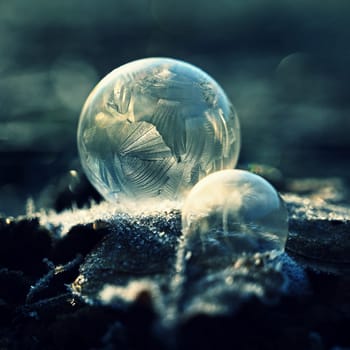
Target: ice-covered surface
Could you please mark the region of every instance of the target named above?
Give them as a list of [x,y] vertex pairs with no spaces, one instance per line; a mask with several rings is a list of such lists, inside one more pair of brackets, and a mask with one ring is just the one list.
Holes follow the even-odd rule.
[[[308,281],[303,268],[310,267],[316,270],[331,261],[336,249],[338,268],[329,267],[329,272],[344,273],[348,259],[348,249],[349,235],[346,229],[350,216],[348,207],[343,205],[328,204],[320,197],[314,198],[285,193],[284,198],[288,205],[290,216],[290,235],[287,243],[287,253],[279,254],[274,253],[249,255],[243,255],[224,266],[214,260],[209,267],[204,264],[194,264],[191,258],[197,253],[189,251],[184,258],[180,267],[175,269],[176,250],[181,240],[180,215],[179,210],[167,211],[158,207],[158,211],[125,213],[111,214],[105,221],[109,232],[90,254],[86,258],[80,269],[80,274],[73,284],[73,291],[92,304],[126,305],[143,290],[156,291],[158,308],[166,320],[169,312],[174,312],[175,302],[175,316],[181,318],[198,312],[215,315],[222,314],[230,314],[248,299],[257,298],[264,303],[277,303],[285,295],[308,295]],[[289,256],[288,252],[292,252],[296,259],[303,257],[302,266]],[[105,208],[103,204],[90,210],[98,218],[98,210]],[[322,247],[328,247],[328,251],[322,251]],[[46,222],[50,222],[50,217],[46,217]],[[181,281],[175,282],[178,277]],[[334,225],[335,216],[337,220]]]
[[[177,250],[181,236],[179,211],[174,211],[169,213],[160,212],[152,215],[117,215],[108,222],[109,232],[86,258],[80,269],[80,274],[73,284],[73,291],[90,303],[123,305],[130,303],[132,297],[137,298],[136,291],[148,290],[151,285],[157,286],[157,304],[161,304],[162,318],[167,319],[200,312],[212,314],[227,314],[237,308],[247,299],[255,297],[265,302],[277,302],[282,295],[297,291],[307,293],[307,280],[302,268],[286,255],[274,252],[262,254],[242,255],[241,258],[232,260],[225,266],[214,261],[212,266],[195,265],[187,253],[180,266],[175,266]],[[181,279],[180,284],[175,279]]]
[[[226,343],[239,348],[258,348],[262,344],[268,349],[272,341],[278,348],[309,349],[315,344],[324,344],[326,348],[338,345],[349,346],[348,336],[350,288],[348,255],[349,249],[349,207],[346,203],[346,193],[340,180],[286,180],[285,189],[293,189],[293,193],[284,194],[290,217],[290,231],[285,254],[275,251],[243,255],[230,259],[214,259],[207,264],[202,264],[194,258],[197,252],[195,246],[183,256],[178,253],[179,246],[184,242],[180,224],[180,203],[169,202],[157,205],[128,203],[114,207],[104,202],[84,209],[69,209],[60,214],[53,212],[36,212],[33,203],[29,203],[27,216],[19,218],[1,218],[0,223],[0,283],[0,311],[0,341],[4,344],[17,344],[18,348],[27,346],[67,348],[74,341],[79,346],[107,349],[122,345],[126,348],[136,348],[179,349],[193,349],[193,343],[203,348],[224,347]],[[237,330],[232,338],[232,329]]]
[[101,204],[92,203],[91,207],[79,209],[78,208],[68,209],[61,213],[57,213],[54,211],[42,211],[39,213],[33,213],[32,217],[38,217],[42,225],[49,227],[54,227],[56,233],[60,236],[66,235],[73,226],[92,223],[96,221],[105,221],[107,222],[120,219],[142,214],[147,215],[175,210],[179,210],[180,206],[180,202],[176,201],[165,201],[160,202],[156,201],[145,201],[141,203],[130,201],[125,201],[120,204],[111,204],[105,201],[100,203]]
[[339,271],[340,269],[349,272],[349,267],[350,260],[349,256],[350,248],[350,206],[347,204],[335,204],[329,203],[320,197],[308,198],[298,196],[294,194],[284,195],[285,200],[289,205],[290,212],[289,229],[290,230],[287,244],[287,248],[289,252],[296,255],[302,261],[306,259],[311,264],[317,268],[330,272]]

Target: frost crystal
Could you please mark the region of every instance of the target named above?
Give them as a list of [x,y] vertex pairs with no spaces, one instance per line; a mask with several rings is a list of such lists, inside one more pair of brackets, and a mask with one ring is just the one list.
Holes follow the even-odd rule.
[[91,93],[86,102],[81,113],[78,131],[78,148],[83,166],[88,177],[97,190],[108,200],[115,202],[122,197],[147,199],[154,198],[179,199],[202,178],[215,171],[227,168],[232,168],[236,165],[240,146],[240,132],[238,119],[230,102],[221,88],[213,79],[201,70],[187,63],[173,59],[159,58],[150,58],[132,62],[113,71],[102,80]]

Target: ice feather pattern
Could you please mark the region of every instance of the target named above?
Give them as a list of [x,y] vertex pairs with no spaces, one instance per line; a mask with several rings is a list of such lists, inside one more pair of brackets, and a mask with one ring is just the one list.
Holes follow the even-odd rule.
[[171,157],[171,150],[165,144],[162,137],[156,129],[154,125],[144,122],[134,123],[122,122],[120,123],[116,123],[108,132],[111,143],[114,144],[114,151],[122,157],[126,156],[133,157],[145,160],[160,160],[166,157]]
[[83,166],[90,180],[105,198],[113,202],[122,198],[147,199],[153,198],[172,199],[181,199],[190,188],[202,178],[214,171],[235,166],[239,150],[239,125],[234,111],[230,109],[230,103],[222,90],[212,78],[198,68],[184,62],[166,58],[151,58],[132,62],[116,69],[104,78],[91,93],[85,104],[80,118],[78,134],[78,146]]
[[179,106],[180,102],[175,101],[171,101],[160,99],[157,104],[155,111],[152,117],[149,119],[152,124],[155,125],[158,131],[162,136],[167,146],[171,149],[174,156],[178,159],[185,153],[186,135],[186,130],[185,119],[181,114]]
[[161,189],[168,180],[168,175],[167,173],[173,162],[171,158],[167,158],[160,161],[152,162],[132,157],[123,157],[121,160],[121,166],[123,171],[123,175],[128,179],[129,186],[127,191],[131,194],[139,193],[141,191],[151,197],[153,197],[160,194]]
[[114,166],[116,173],[116,177],[124,180],[121,184],[122,189],[132,195],[141,191],[151,196],[155,196],[160,192],[158,188],[165,184],[168,180],[167,172],[174,162],[170,149],[164,142],[162,137],[156,129],[154,125],[146,122],[131,123],[125,122],[118,123],[109,130],[109,136],[114,144],[113,152],[115,153]]
[[122,81],[118,83],[120,84],[116,84],[107,103],[110,107],[115,109],[118,113],[123,114],[127,113],[129,106],[132,93],[131,89],[126,84],[124,81]]
[[181,114],[179,106],[181,102],[160,99],[157,104],[154,114],[147,120],[154,125],[162,137],[167,146],[171,149],[172,153],[176,158],[178,162],[184,159],[194,162],[199,162],[206,165],[215,159],[215,155],[221,155],[221,150],[226,154],[229,148],[229,141],[227,125],[221,113],[215,113],[214,111],[204,112],[204,116],[202,117],[203,123],[198,123],[198,119],[202,116],[195,116],[191,118],[186,118]]

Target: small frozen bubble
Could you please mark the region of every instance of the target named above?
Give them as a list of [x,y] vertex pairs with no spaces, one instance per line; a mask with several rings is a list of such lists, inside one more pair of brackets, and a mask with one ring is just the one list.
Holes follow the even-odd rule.
[[283,251],[285,246],[288,233],[287,210],[282,199],[274,188],[268,182],[258,175],[242,170],[224,170],[212,174],[200,181],[190,192],[184,204],[182,212],[182,224],[185,241],[185,249],[196,253],[200,260],[210,261],[216,263],[231,262],[243,254],[250,254],[267,252],[272,250]]
[[87,176],[99,192],[108,200],[114,202],[122,198],[163,199],[180,199],[202,178],[215,171],[232,168],[236,165],[240,147],[240,133],[239,124],[235,111],[221,87],[208,75],[197,67],[181,61],[165,58],[148,58],[129,63],[113,71],[102,80],[91,93],[84,106],[80,118],[78,130],[78,147],[82,164]]

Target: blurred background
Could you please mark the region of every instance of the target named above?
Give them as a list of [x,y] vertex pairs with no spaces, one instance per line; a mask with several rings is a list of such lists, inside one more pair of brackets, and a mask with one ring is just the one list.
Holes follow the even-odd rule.
[[92,1],[0,0],[0,214],[17,215],[24,212],[28,196],[37,201],[45,190],[71,169],[79,169],[76,145],[76,131],[80,110],[87,96],[96,83],[111,70],[131,60],[151,56],[166,56],[186,60],[205,70],[221,84],[237,110],[242,127],[242,147],[240,164],[261,163],[277,168],[287,177],[339,177],[348,181],[350,177],[349,153],[350,147],[350,2],[346,0],[323,1],[309,0],[215,0],[106,0]]

